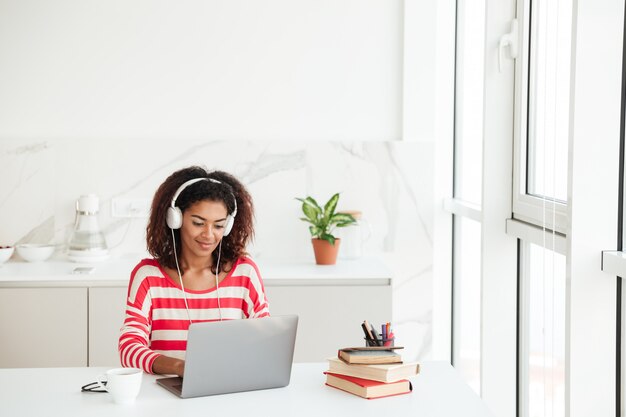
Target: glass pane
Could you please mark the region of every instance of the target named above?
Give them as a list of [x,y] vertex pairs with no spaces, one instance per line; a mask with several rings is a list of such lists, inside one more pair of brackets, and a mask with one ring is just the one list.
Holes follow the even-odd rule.
[[521,312],[522,316],[521,343],[521,357],[522,377],[521,386],[523,398],[522,406],[526,408],[521,415],[525,417],[556,417],[565,415],[565,371],[565,277],[566,257],[557,253],[534,244],[527,244],[523,253],[522,294]]
[[481,224],[471,219],[455,216],[454,233],[453,303],[454,308],[453,323],[453,364],[476,393],[480,395],[480,356],[481,350],[480,337],[481,319],[480,315],[481,273],[481,258],[480,254],[481,240]]
[[569,119],[569,106],[572,4],[572,0],[533,0],[531,4],[530,35],[529,81],[527,176],[526,192],[533,195],[566,202],[567,198],[568,129]]
[[460,0],[457,4],[456,89],[455,96],[456,103],[455,116],[455,160],[454,197],[466,201],[479,205],[481,204],[482,166],[483,103],[484,52],[485,16],[485,0],[471,1]]

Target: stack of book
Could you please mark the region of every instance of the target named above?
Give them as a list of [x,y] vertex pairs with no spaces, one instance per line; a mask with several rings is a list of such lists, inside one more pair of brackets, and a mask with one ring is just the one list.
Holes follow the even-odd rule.
[[417,362],[404,363],[400,355],[396,351],[402,347],[387,348],[383,347],[366,347],[362,348],[348,348],[340,349],[336,358],[328,358],[329,368],[326,373],[326,385],[369,399],[410,393],[413,389],[410,382],[407,378],[419,374],[419,366]]

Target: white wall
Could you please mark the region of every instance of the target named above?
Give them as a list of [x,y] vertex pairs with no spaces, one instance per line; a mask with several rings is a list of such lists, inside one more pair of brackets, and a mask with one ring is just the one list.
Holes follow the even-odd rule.
[[[435,81],[439,75],[447,78],[446,69],[438,67],[438,63],[449,54],[454,54],[454,44],[450,45],[447,41],[447,36],[454,37],[454,27],[450,28],[447,22],[442,22],[440,16],[450,17],[454,20],[454,11],[448,11],[450,0],[442,1],[404,0],[404,35],[403,42],[404,46],[402,58],[403,63],[402,98],[402,139],[408,141],[433,141],[437,137],[438,142],[442,142],[442,137],[435,134],[437,117],[447,117],[448,113],[442,110],[441,106],[435,105],[436,98],[443,94],[446,99],[445,91],[440,91],[439,87]],[[450,88],[454,87],[453,80],[446,79]]]
[[[178,2],[152,1],[0,0],[0,245],[21,242],[52,242],[62,246],[67,240],[74,217],[74,201],[81,193],[96,192],[101,200],[100,222],[114,256],[139,256],[144,250],[145,219],[123,219],[111,217],[111,199],[121,197],[150,199],[158,184],[173,170],[193,163],[234,173],[250,188],[257,208],[257,238],[251,252],[256,258],[312,259],[306,225],[298,220],[300,210],[294,197],[312,195],[322,200],[341,190],[340,208],[362,210],[374,230],[365,252],[383,257],[394,272],[394,319],[408,357],[426,358],[431,352],[432,336],[433,184],[436,101],[436,0],[411,0],[406,17],[402,0],[185,0]],[[411,64],[405,67],[404,54],[412,55]]]
[[125,139],[130,138],[175,139],[182,138],[268,140],[393,140],[401,139],[402,61],[402,2],[398,0],[185,0],[176,2],[153,0],[124,1],[70,0],[2,0],[0,6],[0,138],[66,138]]

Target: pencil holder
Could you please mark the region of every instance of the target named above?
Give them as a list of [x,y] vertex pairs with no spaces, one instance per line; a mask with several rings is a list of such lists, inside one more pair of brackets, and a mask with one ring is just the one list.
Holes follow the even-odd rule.
[[[383,344],[382,346],[395,346],[395,337],[391,337],[393,338],[383,338],[378,340],[382,340]],[[370,344],[370,343],[367,338],[364,338],[366,347],[371,346],[379,346],[381,345],[374,344]]]

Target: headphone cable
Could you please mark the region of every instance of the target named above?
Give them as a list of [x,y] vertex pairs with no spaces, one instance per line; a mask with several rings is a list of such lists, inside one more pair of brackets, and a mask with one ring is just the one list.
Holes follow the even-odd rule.
[[220,301],[219,292],[219,282],[218,277],[220,260],[221,256],[221,247],[223,238],[222,238],[219,243],[218,256],[216,268],[215,272],[216,294],[218,305],[219,316],[219,320],[222,321],[222,317]]
[[[176,265],[180,283],[182,289],[184,301],[188,317],[190,324],[194,324],[190,317],[190,313],[186,296],[186,293],[177,257],[176,244],[174,231],[175,230],[171,229],[173,239],[175,260]],[[222,321],[222,316],[220,299],[219,292],[219,281],[218,276],[219,266],[221,255],[221,248],[222,240],[220,240],[218,252],[217,266],[215,272],[216,294],[217,299],[219,316],[219,320]]]
[[186,296],[186,292],[185,290],[181,272],[180,270],[179,263],[177,257],[176,243],[175,238],[174,229],[170,229],[172,233],[173,242],[174,246],[173,248],[177,270],[181,287],[182,289],[184,301],[187,313],[187,314],[190,324],[194,324],[190,317],[190,313]]

